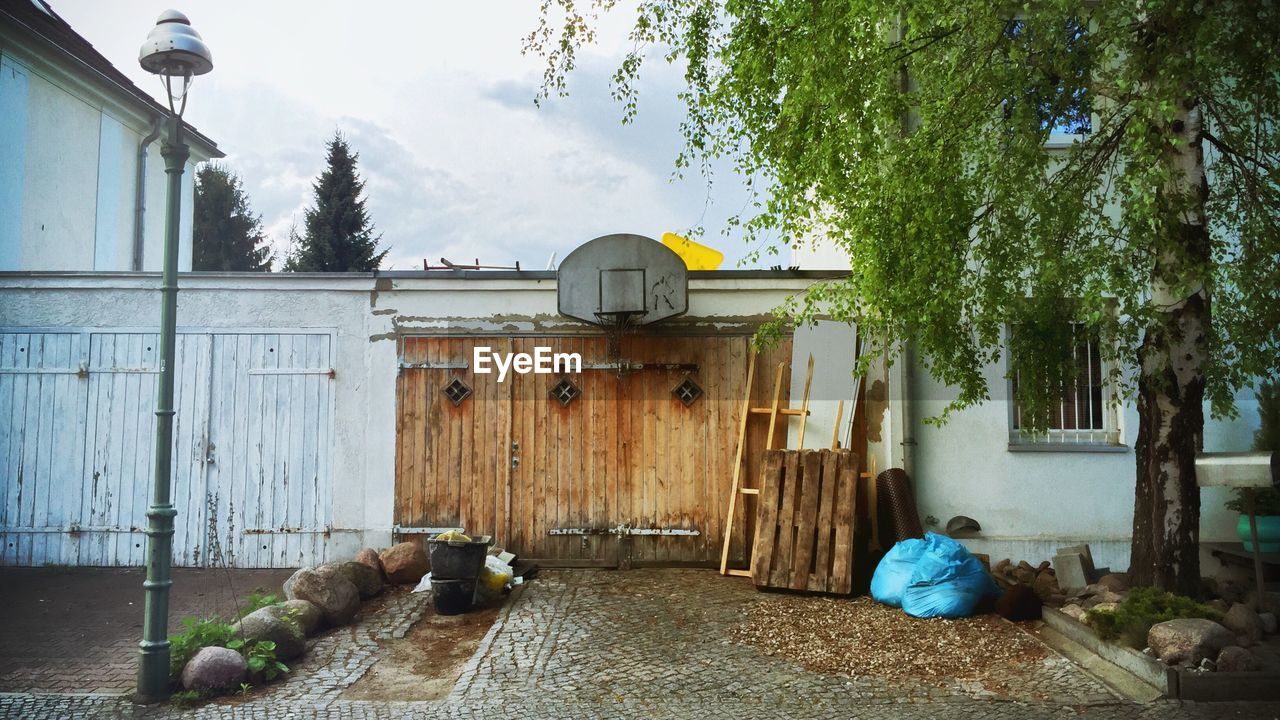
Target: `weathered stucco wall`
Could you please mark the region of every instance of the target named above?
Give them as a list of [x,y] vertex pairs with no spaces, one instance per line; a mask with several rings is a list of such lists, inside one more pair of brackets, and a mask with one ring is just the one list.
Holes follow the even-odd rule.
[[[992,401],[954,414],[941,428],[923,420],[939,415],[955,391],[938,384],[920,367],[913,368],[909,383],[909,463],[914,479],[921,515],[938,518],[940,530],[951,517],[959,514],[973,517],[982,525],[982,537],[964,541],[972,550],[989,553],[995,561],[1005,557],[1033,562],[1052,558],[1058,546],[1088,541],[1097,564],[1118,569],[1128,568],[1136,467],[1134,445],[1138,423],[1136,407],[1129,402],[1120,409],[1122,451],[1009,451],[1009,412],[1003,367],[992,365],[984,373],[992,391]],[[1258,422],[1252,392],[1240,393],[1240,416],[1233,421],[1206,420],[1205,451],[1247,451]],[[1222,508],[1228,494],[1219,489],[1202,490],[1201,541],[1234,541],[1237,515]],[[1216,566],[1216,559],[1202,558],[1206,569]]]
[[[593,328],[557,315],[555,279],[397,278],[351,275],[186,274],[180,280],[178,322],[181,329],[311,329],[334,333],[335,417],[332,449],[333,533],[328,552],[349,555],[363,545],[384,546],[390,543],[394,502],[395,415],[398,336],[403,333],[510,333],[519,334],[599,332]],[[62,274],[58,275],[0,275],[0,328],[155,328],[159,320],[158,276],[133,274]],[[678,323],[729,328],[764,319],[769,310],[811,282],[801,278],[691,280],[689,314]],[[836,373],[848,375],[848,365]]]

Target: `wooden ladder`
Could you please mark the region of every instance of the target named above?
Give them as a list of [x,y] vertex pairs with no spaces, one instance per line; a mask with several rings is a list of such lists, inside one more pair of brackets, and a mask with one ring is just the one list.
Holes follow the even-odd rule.
[[[750,354],[746,386],[739,424],[737,451],[734,466],[719,570],[722,575],[741,577],[752,577],[752,568],[744,570],[728,568],[728,559],[738,495],[759,496],[760,488],[746,487],[742,482],[742,470],[745,457],[748,420],[752,415],[769,415],[769,423],[765,450],[772,450],[778,418],[799,417],[798,446],[803,447],[806,424],[809,413],[809,398],[814,366],[814,356],[809,355],[801,408],[781,408],[781,391],[786,362],[778,362],[775,373],[772,401],[770,407],[751,407],[751,395],[757,356],[754,347]],[[754,565],[754,556],[748,563]],[[748,549],[754,544],[748,542]]]

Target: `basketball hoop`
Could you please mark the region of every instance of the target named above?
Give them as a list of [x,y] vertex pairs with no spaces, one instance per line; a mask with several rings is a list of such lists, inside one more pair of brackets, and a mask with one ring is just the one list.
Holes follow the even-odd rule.
[[581,245],[564,259],[557,271],[558,310],[563,315],[599,326],[607,338],[607,354],[611,361],[621,360],[621,338],[630,330],[683,314],[688,310],[688,278],[684,261],[670,249],[654,240],[638,235],[619,234],[600,237]]
[[636,327],[634,321],[644,312],[634,311],[623,311],[621,312],[599,312],[595,313],[598,325],[606,336],[606,360],[613,362],[619,361],[623,355],[621,345],[623,336]]

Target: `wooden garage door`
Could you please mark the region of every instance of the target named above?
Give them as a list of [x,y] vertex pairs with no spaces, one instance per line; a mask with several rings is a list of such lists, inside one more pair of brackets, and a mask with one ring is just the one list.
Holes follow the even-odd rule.
[[[508,338],[460,337],[404,337],[398,399],[396,521],[403,528],[462,527],[472,533],[491,534],[521,556],[566,564],[711,564],[718,562],[750,348],[748,336],[634,336],[622,339],[621,360],[651,367],[625,373],[597,366],[610,364],[603,337]],[[585,366],[582,374],[513,374],[500,384],[495,374],[476,374],[469,365],[476,345],[502,352],[532,353],[537,345],[556,352],[581,354]],[[772,392],[773,366],[790,356],[789,340],[761,355],[752,392],[759,404]],[[671,391],[687,375],[704,393],[687,407]],[[582,393],[565,407],[550,394],[566,376]],[[443,390],[457,377],[472,393],[455,406]],[[763,448],[766,423],[752,423],[752,447]],[[743,557],[742,520],[735,522],[734,557]]]

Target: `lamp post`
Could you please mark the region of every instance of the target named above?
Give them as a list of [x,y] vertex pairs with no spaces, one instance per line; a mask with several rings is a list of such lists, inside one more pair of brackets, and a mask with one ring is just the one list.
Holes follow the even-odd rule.
[[175,511],[171,501],[171,470],[176,322],[178,243],[183,171],[190,152],[181,135],[187,92],[194,76],[208,73],[212,68],[211,53],[186,16],[174,9],[163,12],[144,42],[139,54],[139,62],[146,71],[159,75],[165,86],[170,111],[162,154],[168,181],[160,327],[160,370],[157,396],[154,475],[152,500],[146,513],[148,520],[143,638],[140,642],[136,700],[145,704],[168,698],[170,647],[167,635],[172,543]]

